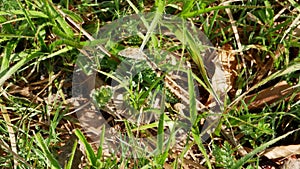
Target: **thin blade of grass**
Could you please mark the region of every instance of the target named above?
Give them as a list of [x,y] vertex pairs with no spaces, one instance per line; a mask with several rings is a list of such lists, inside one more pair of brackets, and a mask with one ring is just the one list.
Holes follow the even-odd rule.
[[[43,13],[43,12],[31,10],[27,10],[27,13],[29,17],[34,18],[49,18],[49,16]],[[12,10],[8,11],[0,11],[0,15],[25,15],[23,11],[24,10]]]
[[76,22],[82,23],[83,22],[85,21],[80,17],[81,16],[77,14],[72,11],[66,9],[62,9],[63,12],[67,14],[70,18]]
[[54,5],[54,4],[48,1],[46,1],[45,4],[48,9],[50,14],[51,14],[53,19],[57,22],[59,26],[69,38],[70,39],[74,37],[74,33],[72,29],[69,25],[64,19],[61,15],[61,14],[56,11],[58,11]]
[[[201,135],[199,129],[198,125],[194,125],[196,126],[193,126],[192,131],[192,133],[194,140],[196,143],[198,147],[205,159],[209,169],[212,169],[212,165],[211,165],[209,157],[202,142],[202,140],[200,136]],[[199,120],[194,121],[197,123],[198,121]]]
[[4,57],[2,57],[1,67],[0,71],[2,72],[4,70],[8,68],[11,60],[12,53],[16,47],[18,42],[19,41],[10,41],[6,46],[4,52]]
[[[13,27],[10,21],[13,20],[17,21],[17,19],[14,19],[8,20],[3,16],[0,15],[0,26],[2,26],[3,30],[3,32],[6,32],[11,34],[15,34],[16,31]],[[24,17],[23,19],[25,19]]]
[[[19,21],[26,20],[26,18],[25,17],[19,18],[14,19],[6,21],[7,20],[3,21],[1,20],[2,18],[2,16],[0,16],[0,26],[7,25],[11,23],[14,23]],[[11,28],[12,30],[12,27]]]
[[300,130],[300,128],[295,130],[294,130],[287,133],[268,142],[261,145],[249,153],[247,155],[243,157],[235,163],[232,167],[232,169],[238,169],[242,167],[243,165],[244,164],[251,158],[258,153],[262,151],[271,145],[282,139],[287,137],[289,135],[295,132]]
[[164,117],[165,103],[165,95],[162,95],[161,103],[160,114],[158,126],[157,141],[157,143],[158,153],[161,154],[163,153],[164,135],[164,122],[165,118],[164,120],[165,115]]
[[[133,133],[132,128],[127,120],[124,121],[124,122],[126,130],[128,141],[120,140],[125,144],[121,144],[122,148],[123,151],[126,150],[131,147],[132,149],[133,150],[129,153],[132,153],[129,155],[136,156],[134,155],[139,156],[144,153],[144,149],[143,149],[138,146],[135,145],[140,145],[136,142],[138,141],[135,137]],[[122,152],[123,157],[125,155],[126,157],[126,153],[125,152]],[[126,138],[125,136],[124,138]]]
[[71,155],[65,168],[66,169],[71,169],[72,167],[73,162],[77,147],[78,143],[77,139],[76,141],[75,139],[74,144],[72,150]]
[[74,49],[74,48],[70,46],[67,46],[59,50],[48,55],[44,57],[40,57],[38,61],[40,62],[44,60],[49,59],[62,54],[70,51]]
[[35,140],[36,140],[38,145],[42,150],[44,154],[50,162],[50,164],[48,164],[52,167],[50,168],[61,169],[61,167],[59,163],[54,157],[53,155],[49,150],[42,137],[40,133],[37,133],[35,136]]
[[17,63],[15,65],[0,72],[0,86],[2,86],[6,80],[10,78],[12,75],[13,74],[20,68],[33,59],[39,56],[43,55],[43,53],[39,51],[35,51],[23,58]]
[[33,168],[33,166],[29,164],[26,160],[21,157],[9,148],[8,144],[1,139],[0,140],[0,146],[6,150],[8,152],[14,155],[15,159],[16,158],[23,163],[29,168]]
[[[31,28],[34,32],[37,32],[37,28],[35,27],[34,23],[29,15],[28,11],[25,8],[20,1],[21,0],[17,0],[18,3],[24,14],[27,21]],[[38,36],[38,40],[41,46],[42,51],[47,51],[47,45],[46,45],[44,40],[39,34]]]
[[[183,24],[184,25],[173,25],[175,24],[171,22],[169,23],[164,23],[164,26],[168,27],[168,29],[172,31],[177,38],[184,44],[188,44],[187,45],[193,61],[196,63],[203,78],[207,91],[213,95],[217,102],[221,105],[221,102],[218,96],[214,90],[213,89],[206,72],[204,62],[202,58],[201,53],[204,49],[211,46],[205,46],[198,43],[201,43],[200,39],[196,40],[186,27],[187,24],[182,20]],[[197,30],[192,30],[195,31]]]
[[189,11],[193,8],[195,4],[194,5],[195,1],[194,0],[190,0],[185,3],[184,4],[182,8],[182,12],[181,13],[180,12],[181,16],[185,14],[189,13]]
[[188,71],[188,83],[189,99],[190,103],[189,107],[190,111],[190,118],[191,124],[195,125],[194,124],[194,123],[197,118],[197,113],[196,102],[196,98],[194,86],[194,82],[192,77],[193,77],[190,68]]
[[83,144],[85,148],[87,157],[89,162],[90,162],[92,166],[96,166],[96,160],[97,160],[94,152],[91,146],[88,142],[84,135],[83,134],[79,129],[76,129],[75,132],[75,134],[78,138]]
[[157,1],[158,6],[154,16],[153,20],[150,25],[147,31],[145,38],[144,38],[142,43],[140,47],[140,51],[142,51],[144,48],[149,39],[152,35],[154,31],[154,30],[157,26],[158,23],[161,18],[165,8],[165,2],[164,0],[161,0]]
[[107,126],[103,125],[102,131],[100,139],[100,142],[97,153],[97,159],[101,159],[102,158],[103,146],[105,139],[105,135],[106,127]]
[[27,36],[23,35],[9,34],[4,34],[0,33],[0,37],[7,38],[29,38],[33,39],[35,37],[33,36]]

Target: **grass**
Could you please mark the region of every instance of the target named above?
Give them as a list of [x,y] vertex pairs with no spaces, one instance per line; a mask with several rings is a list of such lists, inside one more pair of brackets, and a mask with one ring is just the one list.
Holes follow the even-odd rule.
[[[263,1],[180,1],[134,1],[126,0],[104,1],[83,0],[51,1],[46,0],[34,1],[17,1],[0,0],[0,111],[0,168],[248,168],[263,167],[266,160],[259,154],[269,147],[295,144],[299,144],[299,55],[299,4],[293,0],[281,2],[269,0]],[[224,68],[214,77],[223,80],[222,76],[226,74],[226,82],[217,83],[231,87],[228,91],[216,90],[215,83],[210,80],[210,70],[207,66],[211,58],[202,58],[201,50],[210,44],[201,45],[196,35],[200,31],[205,34],[220,57]],[[180,71],[178,83],[187,91],[189,105],[185,108],[179,108],[177,103],[181,101],[169,89],[164,87],[163,80],[167,73],[175,74]],[[147,55],[164,71],[160,74],[152,70],[145,62],[118,55],[126,47],[133,47],[148,51]],[[175,25],[170,21],[164,23],[165,28],[161,27],[161,14],[175,15],[191,26]],[[220,104],[222,108],[201,113],[197,111],[197,98],[204,105]],[[137,29],[133,21],[124,19],[119,26],[114,20],[134,15],[146,29],[142,31]],[[216,118],[219,124],[210,124],[214,130],[211,134],[205,135],[206,124],[202,121],[212,119]],[[111,106],[112,91],[122,93],[122,106],[115,100],[116,107]],[[165,62],[168,55],[160,54],[160,50],[166,51],[179,60],[174,66],[170,61]],[[80,70],[84,79],[88,73],[93,80],[74,79]],[[84,93],[89,102],[77,100],[75,96]],[[103,127],[100,133],[98,129],[87,131],[87,126]],[[164,34],[164,29],[170,29],[174,36]],[[101,109],[101,117],[90,112]],[[219,111],[218,117],[212,116],[211,111]],[[152,15],[140,15],[145,12],[153,12]],[[191,64],[188,68],[183,66],[187,61]],[[101,126],[100,121],[104,120],[106,125]],[[82,118],[86,118],[87,124],[83,123]],[[88,92],[96,87],[94,93]],[[267,162],[275,162],[272,158]],[[112,136],[118,136],[114,141]],[[113,141],[118,144],[108,144]],[[116,147],[109,149],[108,145]],[[116,39],[111,38],[118,34]],[[114,90],[118,87],[123,90]],[[127,109],[122,109],[125,104]]]

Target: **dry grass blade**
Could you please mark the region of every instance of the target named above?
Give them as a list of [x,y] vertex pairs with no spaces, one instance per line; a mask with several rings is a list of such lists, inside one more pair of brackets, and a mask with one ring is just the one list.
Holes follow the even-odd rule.
[[[226,89],[226,91],[224,91],[224,93],[228,91],[231,94],[234,89],[234,85],[238,74],[237,71],[237,67],[238,63],[236,58],[235,57],[234,52],[232,52],[233,49],[231,45],[229,44],[224,44],[221,49],[218,53],[219,59],[222,65],[223,71],[225,73],[216,73],[214,74],[220,76],[224,75],[225,76],[226,83],[221,86],[222,87]],[[219,83],[217,84],[220,84],[220,82],[218,81]],[[225,78],[224,77],[220,77],[223,78]]]
[[[2,114],[4,119],[5,120],[10,140],[11,145],[11,149],[15,154],[19,154],[17,152],[17,147],[15,135],[14,129],[13,129],[10,118],[7,112],[7,111],[3,105],[0,105]],[[14,169],[16,169],[18,165],[18,161],[16,159],[14,155]]]
[[299,25],[300,15],[298,15],[293,21],[291,25],[289,27],[285,32],[281,40],[281,43],[287,35],[288,35],[292,28],[297,27],[295,26]]
[[5,142],[1,140],[0,141],[0,146],[4,147],[7,151],[11,153],[14,157],[15,158],[21,161],[23,162],[21,163],[23,163],[29,168],[33,168],[33,166],[29,164],[26,160],[21,157],[9,148],[8,144]]
[[[231,22],[233,32],[235,37],[238,48],[239,52],[240,50],[240,54],[242,57],[242,64],[245,69],[246,67],[245,60],[243,56],[243,48],[240,40],[240,36],[239,36],[237,27],[235,23],[236,23],[236,22],[233,17],[231,10],[228,8],[225,9],[225,10],[229,18],[230,24]],[[230,1],[227,1],[223,4],[225,5],[229,5]]]
[[[284,35],[283,35],[281,40],[280,43],[282,43],[282,42],[292,29],[298,26],[299,25],[300,15],[298,14],[297,16],[293,21],[289,27],[284,33]],[[289,0],[289,1],[298,11],[299,12],[300,12],[300,8],[298,3],[293,0]]]

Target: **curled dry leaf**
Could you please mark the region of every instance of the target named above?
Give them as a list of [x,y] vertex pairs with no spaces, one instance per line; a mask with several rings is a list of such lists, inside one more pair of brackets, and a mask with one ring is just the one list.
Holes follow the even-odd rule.
[[264,151],[261,155],[263,155],[270,159],[284,158],[292,155],[299,155],[300,153],[300,145],[289,145],[287,146],[283,146],[273,147],[268,149]]
[[[222,46],[221,50],[218,54],[219,56],[219,60],[220,60],[224,71],[223,71],[225,75],[227,87],[227,90],[229,93],[234,95],[234,89],[235,83],[237,76],[237,71],[236,73],[238,63],[235,56],[233,51],[233,47],[229,44],[224,44],[226,45]],[[216,72],[215,76],[217,74]]]

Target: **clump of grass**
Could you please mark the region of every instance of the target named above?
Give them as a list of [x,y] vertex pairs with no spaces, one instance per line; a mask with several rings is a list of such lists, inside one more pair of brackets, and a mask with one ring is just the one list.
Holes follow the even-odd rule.
[[[299,131],[294,129],[299,127],[299,55],[299,7],[295,1],[291,0],[284,2],[263,1],[239,2],[199,1],[161,1],[149,2],[124,0],[116,1],[59,1],[53,2],[45,0],[30,2],[0,0],[0,95],[0,105],[1,109],[0,120],[0,130],[2,134],[0,138],[0,167],[5,168],[76,168],[75,164],[81,158],[76,155],[79,150],[79,145],[83,145],[84,160],[81,165],[92,168],[180,168],[184,167],[213,168],[254,168],[260,165],[258,153],[271,145],[299,144],[297,138]],[[122,58],[117,55],[120,50],[132,45],[144,48],[157,49],[162,46],[174,52],[180,52],[192,62],[193,71],[187,71],[190,106],[186,117],[192,125],[177,155],[171,145],[176,139],[175,125],[179,112],[172,107],[177,100],[172,95],[169,99],[162,97],[160,108],[155,110],[158,120],[141,126],[118,116],[109,116],[114,119],[113,124],[120,125],[124,130],[120,133],[134,141],[139,132],[154,135],[155,149],[154,156],[144,156],[140,160],[130,159],[116,153],[108,157],[104,155],[105,136],[102,132],[98,148],[93,147],[87,133],[81,131],[70,103],[70,85],[71,77],[77,57],[91,38],[86,34],[98,34],[101,28],[115,19],[131,14],[141,14],[144,6],[149,7],[145,10],[157,12],[152,22],[143,21],[149,31],[142,37],[130,37],[123,42],[109,43],[105,47],[114,56],[110,57],[105,56],[98,65],[101,81],[108,84],[116,76],[112,72],[116,70],[119,62]],[[230,67],[235,74],[235,83],[231,85],[235,92],[226,100],[220,123],[215,132],[210,135],[210,145],[202,141],[200,129],[202,115],[196,111],[196,97],[194,76],[212,96],[218,96],[212,89],[210,81],[200,56],[199,45],[192,36],[187,39],[188,48],[171,38],[151,34],[163,13],[172,14],[193,22],[195,30],[203,31],[216,48],[229,45],[235,50],[226,49],[225,53],[232,53],[237,64]],[[148,72],[139,74],[132,82],[128,89],[131,101],[135,108],[143,108],[153,110],[145,105],[156,95],[151,92],[161,90],[163,75],[159,78],[150,68]],[[256,101],[262,91],[281,82],[285,82],[290,86],[281,92],[295,89],[289,95],[285,95],[256,109],[251,108],[250,103]],[[100,88],[100,92],[95,95],[100,108],[107,105],[111,96],[110,92]],[[62,149],[72,132],[77,136],[72,139],[69,150]],[[174,32],[178,39],[186,32]],[[60,161],[62,154],[67,154],[67,161]],[[70,20],[83,27],[79,30]],[[254,93],[258,94],[253,98],[246,98]],[[166,134],[166,125],[172,131]],[[167,25],[171,30],[174,25]],[[240,150],[249,151],[243,154]],[[121,144],[125,150],[127,145]],[[264,98],[274,97],[268,95]],[[169,134],[169,139],[164,138]]]

